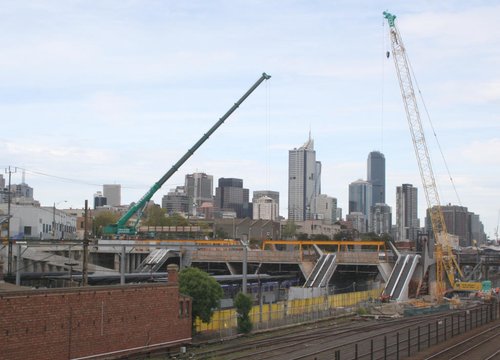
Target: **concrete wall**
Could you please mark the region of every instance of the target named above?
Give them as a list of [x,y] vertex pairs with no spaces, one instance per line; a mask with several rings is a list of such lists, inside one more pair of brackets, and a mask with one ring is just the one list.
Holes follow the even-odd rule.
[[38,359],[111,358],[158,348],[166,348],[191,342],[191,303],[190,298],[178,295],[178,285],[174,284],[159,284],[95,287],[72,289],[40,290],[8,292],[0,293],[0,358],[5,359]]

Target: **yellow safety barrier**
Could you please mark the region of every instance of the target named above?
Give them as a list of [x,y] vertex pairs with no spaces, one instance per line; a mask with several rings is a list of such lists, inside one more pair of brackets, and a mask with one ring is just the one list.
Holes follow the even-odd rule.
[[[283,319],[287,316],[295,316],[318,311],[353,306],[360,302],[373,298],[378,298],[383,289],[372,289],[372,290],[339,294],[302,299],[296,299],[288,301],[262,305],[262,312],[259,305],[253,306],[249,315],[253,324]],[[213,331],[218,332],[237,327],[237,315],[235,309],[226,309],[215,311],[211,320],[208,324],[202,322],[198,317],[195,323],[197,332]]]

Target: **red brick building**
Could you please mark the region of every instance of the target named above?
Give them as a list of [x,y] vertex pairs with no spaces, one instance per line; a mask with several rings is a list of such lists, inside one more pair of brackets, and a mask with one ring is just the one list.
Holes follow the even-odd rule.
[[98,286],[81,288],[0,292],[0,357],[6,360],[23,359],[107,359],[124,357],[128,355],[153,352],[160,349],[176,348],[191,341],[191,298],[179,294],[177,279],[177,270],[169,267],[169,284],[153,284],[114,286]]

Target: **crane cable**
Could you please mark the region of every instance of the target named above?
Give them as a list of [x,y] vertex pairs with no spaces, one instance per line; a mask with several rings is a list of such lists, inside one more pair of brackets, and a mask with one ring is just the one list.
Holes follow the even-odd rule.
[[270,136],[271,130],[270,109],[271,95],[270,86],[270,82],[266,81],[266,114],[265,112],[266,119],[266,167],[265,172],[267,189],[270,189]]
[[438,138],[429,113],[421,91],[410,60],[407,55],[408,64],[418,92],[426,114],[428,120],[430,125],[437,144],[447,171],[448,175],[458,201],[459,205],[462,206],[462,203],[454,182],[445,157],[443,152]]
[[[381,88],[381,151],[383,154],[384,136],[384,98],[385,76],[385,62],[386,64],[384,57],[382,57],[381,63],[382,71],[381,69],[382,74],[381,83],[382,81]],[[384,18],[382,21],[382,52],[384,52],[386,48],[385,23]]]

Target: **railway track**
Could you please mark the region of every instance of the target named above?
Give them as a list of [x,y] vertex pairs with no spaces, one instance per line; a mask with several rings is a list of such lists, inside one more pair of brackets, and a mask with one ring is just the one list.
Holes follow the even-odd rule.
[[[416,327],[426,324],[439,318],[444,314],[430,314],[410,318],[387,320],[374,320],[364,323],[358,323],[340,327],[334,322],[328,322],[318,326],[299,327],[288,330],[286,334],[278,335],[272,332],[262,336],[254,336],[244,337],[238,340],[215,346],[202,347],[198,349],[191,349],[190,353],[191,359],[224,359],[231,360],[265,358],[270,359],[284,359],[288,360],[295,359],[332,358],[327,355],[340,346],[349,346],[361,341],[365,341],[376,335],[390,337],[394,334],[411,326]],[[367,349],[359,349],[360,353]]]
[[496,324],[491,326],[475,335],[470,336],[465,339],[429,356],[424,358],[426,360],[456,360],[467,359],[467,360],[479,358],[479,355],[482,360],[496,359],[500,359],[500,351],[498,343],[500,339],[500,324]]

